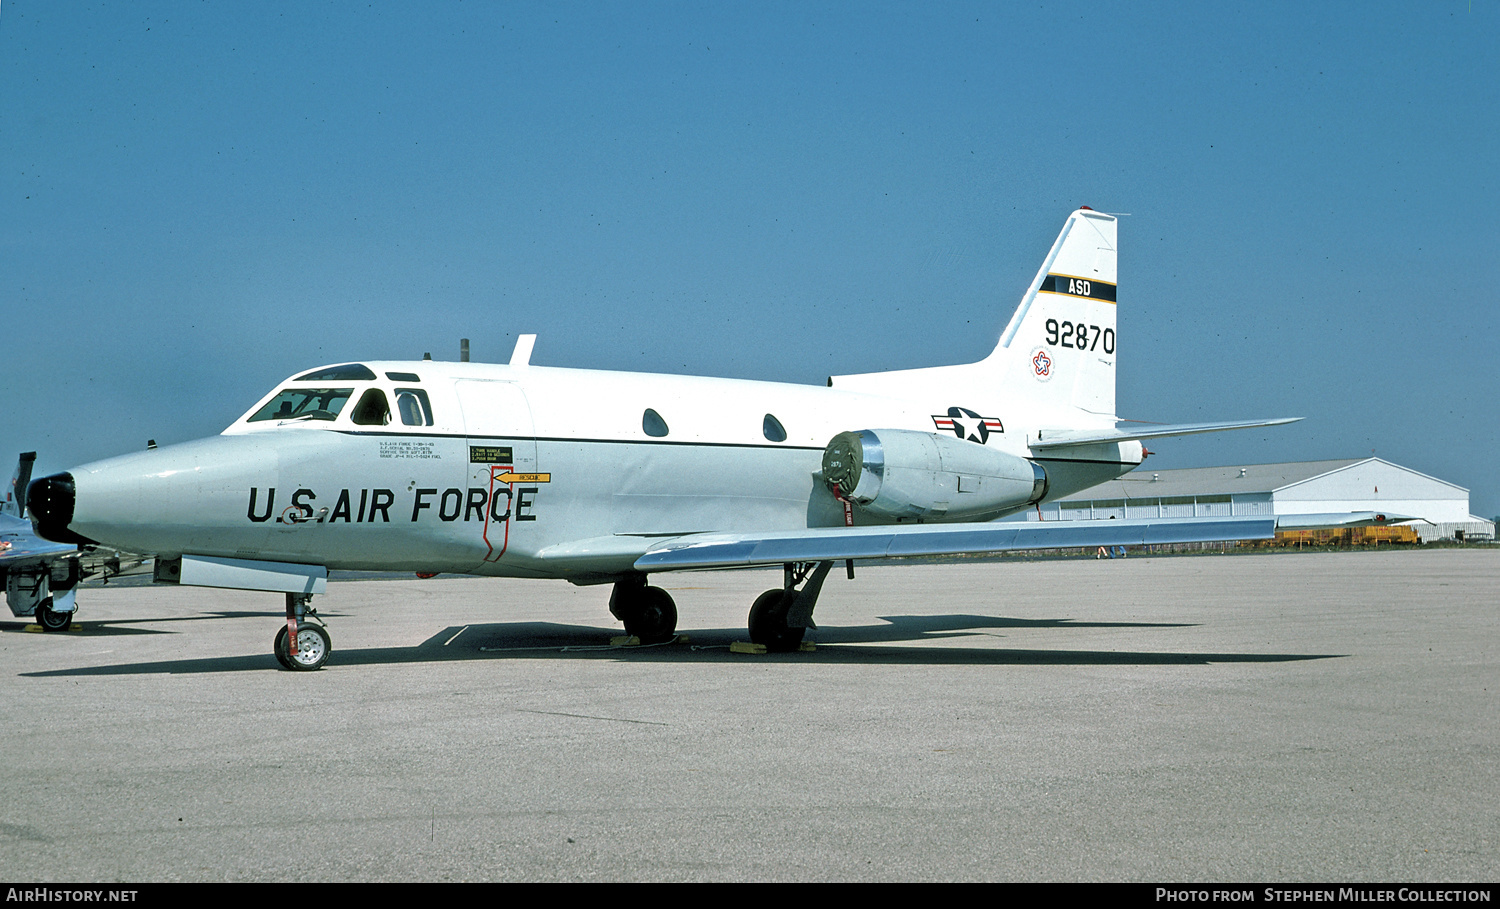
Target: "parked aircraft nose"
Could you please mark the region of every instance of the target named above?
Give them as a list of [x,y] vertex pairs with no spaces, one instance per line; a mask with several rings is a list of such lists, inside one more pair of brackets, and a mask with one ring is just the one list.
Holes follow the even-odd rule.
[[65,472],[41,478],[31,483],[27,492],[27,508],[37,533],[44,538],[61,543],[84,544],[93,542],[71,531],[69,526],[73,519],[76,499],[76,489],[73,475]]
[[[27,492],[37,533],[48,539],[77,545],[90,544],[128,552],[170,556],[184,552],[213,555],[265,551],[272,522],[251,520],[246,508],[253,490],[259,490],[260,502],[268,502],[279,486],[283,504],[301,487],[330,488],[319,465],[347,463],[328,453],[347,441],[342,435],[318,431],[275,432],[223,435],[139,451],[81,465],[36,481]],[[280,464],[297,464],[299,477],[290,488],[279,480]]]

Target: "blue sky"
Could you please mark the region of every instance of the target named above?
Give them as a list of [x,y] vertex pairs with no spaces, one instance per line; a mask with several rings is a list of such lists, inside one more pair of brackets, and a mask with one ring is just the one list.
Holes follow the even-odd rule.
[[1130,215],[1120,222],[1120,416],[1168,422],[1305,415],[1296,426],[1159,442],[1152,469],[1376,455],[1470,488],[1476,514],[1500,514],[1500,385],[1495,354],[1500,245],[1500,17],[1494,0],[1389,4],[860,3],[5,3],[0,9],[0,277],[10,387],[0,411],[0,452],[38,449],[40,471],[218,432],[285,376],[317,364],[375,358],[457,357],[458,338],[471,337],[475,359],[506,360],[517,333],[539,333],[534,363],[822,383],[827,375],[970,361],[987,354],[1070,210],[1081,204]]

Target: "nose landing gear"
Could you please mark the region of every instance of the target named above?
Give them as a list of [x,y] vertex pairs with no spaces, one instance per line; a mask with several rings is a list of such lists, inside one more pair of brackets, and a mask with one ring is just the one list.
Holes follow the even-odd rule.
[[[277,660],[284,668],[295,671],[313,671],[321,668],[331,652],[331,637],[310,606],[312,594],[286,593],[287,624],[278,631],[273,643],[273,652]],[[291,630],[295,628],[295,638]]]

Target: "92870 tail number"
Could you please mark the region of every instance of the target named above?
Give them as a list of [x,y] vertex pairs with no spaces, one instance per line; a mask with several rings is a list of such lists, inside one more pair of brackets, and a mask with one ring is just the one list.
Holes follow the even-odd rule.
[[1048,319],[1045,324],[1048,343],[1074,349],[1092,351],[1101,347],[1106,354],[1113,354],[1115,349],[1115,333],[1113,329],[1079,323],[1075,325],[1070,321],[1063,321],[1060,325],[1056,319]]

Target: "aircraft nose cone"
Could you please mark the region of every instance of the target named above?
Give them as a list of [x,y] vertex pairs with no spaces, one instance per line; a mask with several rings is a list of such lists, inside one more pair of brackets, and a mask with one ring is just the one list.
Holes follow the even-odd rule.
[[73,476],[68,473],[60,473],[36,480],[29,487],[27,493],[27,510],[38,534],[44,538],[61,543],[82,544],[91,542],[68,529],[73,519],[76,497],[76,490]]

